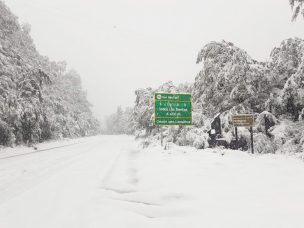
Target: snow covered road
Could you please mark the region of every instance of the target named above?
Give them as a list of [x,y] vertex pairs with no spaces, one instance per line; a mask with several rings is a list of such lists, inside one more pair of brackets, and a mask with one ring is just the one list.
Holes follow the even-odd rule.
[[150,148],[143,150],[138,147],[138,143],[128,136],[100,136],[85,139],[74,145],[29,155],[0,160],[0,228],[87,228],[107,227],[147,228],[172,227],[177,228],[188,227],[275,228],[297,228],[304,227],[303,213],[304,209],[304,162],[281,155],[252,155],[238,151],[220,150],[196,150],[192,148],[172,146],[166,152],[159,147]]
[[130,137],[117,137],[106,136],[89,138],[81,144],[77,144],[73,146],[60,148],[41,153],[37,153],[13,158],[0,160],[0,227],[66,227],[65,222],[70,220],[77,219],[72,213],[85,202],[90,201],[93,193],[100,188],[102,179],[106,176],[120,153],[128,149],[128,146],[133,146],[134,142]]

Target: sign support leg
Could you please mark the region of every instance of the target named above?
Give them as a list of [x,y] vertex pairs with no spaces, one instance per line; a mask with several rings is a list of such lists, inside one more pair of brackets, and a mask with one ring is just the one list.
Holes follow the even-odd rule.
[[161,133],[161,145],[163,148],[163,127],[161,125],[160,129]]
[[239,149],[238,144],[239,146],[238,139],[238,132],[237,127],[235,127],[235,131],[236,143],[236,149],[238,150]]
[[250,127],[251,137],[251,153],[254,154],[254,148],[253,135],[253,129],[254,128]]

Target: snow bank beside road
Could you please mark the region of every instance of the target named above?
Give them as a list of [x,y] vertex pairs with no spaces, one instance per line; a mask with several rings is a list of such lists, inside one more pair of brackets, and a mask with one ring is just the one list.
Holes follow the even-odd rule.
[[[234,228],[255,227],[263,228],[294,227],[303,227],[302,212],[304,208],[304,185],[303,181],[304,175],[304,163],[296,159],[280,155],[252,155],[238,151],[208,149],[204,150],[197,150],[193,148],[172,146],[168,151],[159,147],[149,148],[136,153],[135,157],[128,155],[119,159],[124,166],[124,171],[112,172],[113,177],[108,179],[107,188],[113,191],[112,197],[123,202],[132,202],[127,208],[131,211],[147,219],[135,224],[131,227],[228,227]],[[120,172],[124,173],[125,178],[118,174]],[[121,178],[115,180],[115,176]]]
[[29,156],[23,156],[0,160],[1,171],[0,180],[0,227],[11,228],[69,228],[98,227],[119,228],[123,227],[130,228],[183,228],[187,227],[196,228],[206,227],[217,228],[242,228],[246,227],[261,228],[304,228],[303,214],[304,206],[304,163],[300,160],[285,156],[272,154],[262,155],[252,155],[245,152],[216,149],[196,150],[195,148],[170,145],[167,151],[158,146],[140,149],[132,137],[120,136],[102,136],[98,138],[88,138],[86,143],[54,150]]

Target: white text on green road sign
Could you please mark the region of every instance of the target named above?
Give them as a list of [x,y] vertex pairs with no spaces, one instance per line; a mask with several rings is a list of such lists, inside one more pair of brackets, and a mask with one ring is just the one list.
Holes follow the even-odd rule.
[[160,93],[156,93],[154,98],[155,104],[155,125],[192,125],[192,109],[191,94],[176,94]]

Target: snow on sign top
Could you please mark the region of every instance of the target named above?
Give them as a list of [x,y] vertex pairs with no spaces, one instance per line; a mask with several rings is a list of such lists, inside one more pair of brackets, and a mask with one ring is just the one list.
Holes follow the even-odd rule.
[[191,94],[182,94],[162,93],[155,93],[154,100],[155,121],[155,125],[192,125],[192,105]]
[[234,128],[235,127],[252,127],[254,124],[254,115],[250,114],[246,114],[242,115],[236,115],[232,116],[232,120]]

